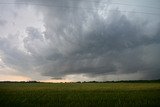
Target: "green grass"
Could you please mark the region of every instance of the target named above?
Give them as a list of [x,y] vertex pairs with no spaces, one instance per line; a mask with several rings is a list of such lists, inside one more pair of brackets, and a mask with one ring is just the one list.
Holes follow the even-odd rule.
[[0,83],[0,107],[19,107],[17,106],[24,107],[105,107],[109,106],[122,107],[126,107],[130,106],[133,107],[138,106],[136,107],[142,106],[147,107],[145,106],[156,107],[160,107],[160,83],[67,83],[65,84],[59,83],[9,83]]

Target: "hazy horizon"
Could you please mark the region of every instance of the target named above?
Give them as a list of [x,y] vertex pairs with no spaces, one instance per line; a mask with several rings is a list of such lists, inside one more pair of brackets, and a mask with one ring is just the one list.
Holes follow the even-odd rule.
[[124,80],[145,80],[160,79],[160,4],[160,0],[0,0],[0,75],[0,81],[26,81],[31,80],[51,82],[62,81],[62,82],[79,81],[101,81]]

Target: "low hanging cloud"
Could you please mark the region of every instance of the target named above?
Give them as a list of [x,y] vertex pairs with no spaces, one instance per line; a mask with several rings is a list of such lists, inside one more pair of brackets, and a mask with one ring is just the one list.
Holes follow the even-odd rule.
[[[18,50],[16,45],[14,46],[12,45],[14,41],[13,39],[5,38],[0,38],[0,49],[3,54],[2,58],[5,63],[13,67],[18,70],[23,70],[22,72],[32,71],[41,73],[41,75],[46,76],[50,76],[56,79],[60,79],[64,76],[74,74],[85,74],[88,76],[98,76],[114,74],[118,73],[121,74],[129,74],[139,72],[143,75],[143,79],[155,79],[160,78],[160,61],[159,57],[160,53],[160,20],[155,21],[150,20],[146,20],[139,18],[132,20],[130,16],[125,15],[117,9],[113,8],[116,12],[108,11],[107,9],[112,7],[105,8],[107,7],[102,8],[101,4],[96,2],[87,3],[84,1],[71,2],[71,1],[62,1],[60,2],[51,0],[46,2],[39,0],[38,3],[43,4],[57,5],[52,7],[43,7],[35,6],[36,10],[42,13],[44,17],[44,23],[45,31],[43,32],[39,31],[38,29],[31,26],[26,29],[27,36],[23,39],[24,49],[25,47],[26,52],[22,52],[21,50]],[[28,3],[36,3],[30,1]],[[65,4],[66,8],[63,7]]]

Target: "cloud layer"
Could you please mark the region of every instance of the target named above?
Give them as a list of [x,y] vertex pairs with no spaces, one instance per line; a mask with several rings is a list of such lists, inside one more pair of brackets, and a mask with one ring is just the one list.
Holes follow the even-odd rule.
[[[113,8],[109,6],[104,6],[102,7],[100,3],[80,1],[74,2],[68,0],[59,2],[57,1],[43,1],[39,0],[38,4],[57,5],[52,7],[50,6],[47,7],[33,6],[37,12],[43,13],[43,19],[45,31],[41,31],[35,27],[29,26],[25,29],[26,36],[24,36],[21,42],[23,45],[23,50],[19,49],[19,40],[17,35],[14,35],[3,38],[0,38],[0,50],[2,58],[6,65],[10,66],[22,72],[38,72],[45,76],[50,76],[54,78],[60,78],[68,75],[75,74],[84,74],[89,77],[100,76],[105,75],[128,74],[140,73],[144,75],[140,79],[155,79],[160,78],[160,61],[159,57],[160,53],[160,20],[150,20],[139,17],[124,14],[117,8]],[[108,9],[115,10],[117,11],[108,11]],[[137,76],[135,79],[139,79]],[[3,23],[0,25],[3,26]]]

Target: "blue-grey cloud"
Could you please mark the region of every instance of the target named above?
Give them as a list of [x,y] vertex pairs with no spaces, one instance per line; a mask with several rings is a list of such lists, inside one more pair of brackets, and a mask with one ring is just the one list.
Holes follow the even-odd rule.
[[[116,12],[107,11],[107,8],[101,8],[101,5],[93,2],[87,3],[84,1],[71,2],[71,1],[43,1],[39,0],[38,3],[43,4],[58,5],[53,7],[43,7],[35,6],[38,12],[42,12],[44,17],[45,28],[45,32],[40,32],[38,29],[31,27],[26,28],[27,37],[25,37],[23,41],[25,49],[27,50],[28,54],[22,53],[10,44],[9,38],[5,39],[0,39],[1,43],[0,49],[5,53],[3,59],[8,65],[13,65],[18,68],[31,70],[39,72],[44,76],[61,77],[71,74],[86,74],[89,76],[95,76],[112,74],[116,74],[117,72],[121,74],[128,74],[137,72],[141,72],[144,76],[143,79],[153,79],[160,78],[160,65],[159,67],[160,61],[159,57],[160,53],[160,20],[150,20],[134,17],[137,19],[131,20],[132,17],[125,15],[119,11],[116,7]],[[60,8],[59,5],[63,6],[78,7],[80,8]],[[90,10],[97,8],[95,11],[90,11]],[[83,9],[85,8],[91,8],[89,9]]]
[[7,22],[8,21],[0,19],[0,26],[4,26]]

